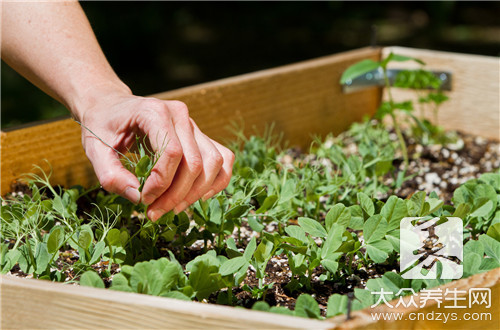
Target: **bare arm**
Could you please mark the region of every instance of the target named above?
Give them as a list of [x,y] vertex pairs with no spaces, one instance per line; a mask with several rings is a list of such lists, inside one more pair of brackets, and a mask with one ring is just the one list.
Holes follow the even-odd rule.
[[[78,2],[4,2],[2,17],[2,59],[44,91],[61,102],[70,110],[74,117],[114,148],[123,152],[134,143],[136,134],[145,134],[149,137],[167,136],[168,146],[147,181],[141,194],[138,190],[139,184],[135,176],[122,166],[115,152],[98,140],[86,130],[82,128],[82,142],[87,155],[92,163],[98,179],[106,190],[117,193],[136,203],[141,201],[149,206],[148,216],[154,220],[172,209],[179,212],[200,198],[208,198],[226,187],[230,179],[234,155],[226,148],[204,135],[189,116],[187,108],[182,102],[160,100],[134,96],[126,85],[119,79],[110,66],[100,48],[88,21]],[[149,139],[153,147],[159,149],[158,140]]]

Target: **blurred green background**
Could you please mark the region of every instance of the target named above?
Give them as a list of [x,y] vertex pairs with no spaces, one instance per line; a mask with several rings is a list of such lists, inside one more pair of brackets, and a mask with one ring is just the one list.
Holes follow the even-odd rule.
[[[170,2],[81,2],[82,6],[109,61],[117,73],[137,95],[145,95],[304,60],[370,45],[373,41],[373,31],[377,30],[376,45],[393,45],[496,56],[500,53],[500,2],[423,2],[209,2]],[[1,127],[5,128],[32,121],[68,114],[64,107],[37,89],[2,62],[1,71]]]

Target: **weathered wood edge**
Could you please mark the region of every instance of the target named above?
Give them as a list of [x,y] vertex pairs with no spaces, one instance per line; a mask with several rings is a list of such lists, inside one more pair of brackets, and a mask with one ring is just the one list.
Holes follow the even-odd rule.
[[[380,102],[381,92],[378,88],[350,95],[342,94],[338,81],[343,71],[351,64],[362,59],[369,58],[376,60],[380,59],[381,49],[365,48],[275,68],[154,95],[159,98],[181,100],[187,104],[193,117],[202,131],[213,139],[223,142],[231,140],[235,135],[226,128],[232,123],[243,125],[246,133],[262,132],[270,123],[275,123],[275,132],[284,133],[284,139],[295,145],[308,146],[313,134],[323,136],[329,133],[339,133],[347,128],[353,122],[373,113]],[[47,159],[53,168],[52,183],[67,186],[77,184],[88,186],[97,182],[93,170],[82,149],[79,126],[70,119],[65,119],[1,133],[0,143],[2,178],[0,187],[2,196],[8,191],[13,180],[17,179],[24,173],[32,172],[34,163],[48,172],[50,166],[42,160]]]
[[[487,288],[491,289],[491,308],[486,308],[481,305],[474,305],[470,308],[465,309],[447,308],[444,306],[453,306],[452,302],[444,302],[439,308],[436,300],[429,300],[423,308],[419,308],[412,306],[408,307],[404,307],[404,305],[410,305],[410,296],[403,298],[404,304],[397,307],[392,308],[384,304],[371,308],[370,307],[351,313],[351,320],[346,320],[346,315],[341,315],[325,320],[325,322],[331,322],[335,329],[341,330],[382,329],[386,330],[391,329],[472,329],[477,328],[492,329],[496,329],[500,328],[500,268],[497,268],[484,273],[480,273],[464,279],[457,280],[435,288],[443,291],[457,289],[457,291],[466,291],[472,288]],[[417,320],[413,321],[408,319],[397,321],[375,321],[372,317],[372,313],[403,313],[407,316],[411,313],[433,313],[457,312],[478,313],[487,312],[491,312],[492,320],[474,321],[470,321],[458,320],[445,323],[437,321],[421,320]],[[397,305],[399,298],[389,302],[390,305],[395,306]],[[414,300],[418,302],[423,294],[419,292]]]
[[326,329],[331,325],[322,321],[222,306],[184,301],[169,298],[85,287],[74,285],[63,285],[46,281],[16,278],[9,276],[0,276],[1,302],[1,325],[2,329],[17,328],[176,328],[253,328]]

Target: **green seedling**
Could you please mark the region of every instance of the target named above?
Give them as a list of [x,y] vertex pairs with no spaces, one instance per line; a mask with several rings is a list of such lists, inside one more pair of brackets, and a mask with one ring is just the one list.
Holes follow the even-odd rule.
[[[359,76],[376,69],[382,69],[384,78],[385,86],[389,100],[381,103],[375,117],[381,120],[387,115],[391,117],[403,156],[405,171],[407,170],[409,161],[406,143],[402,134],[397,112],[402,112],[407,114],[415,120],[418,126],[426,130],[425,126],[412,114],[414,107],[412,101],[399,102],[395,103],[392,94],[391,87],[387,73],[388,64],[392,62],[400,62],[413,61],[423,66],[425,63],[419,59],[395,54],[391,52],[388,56],[380,61],[374,61],[369,59],[358,62],[346,69],[341,77],[340,82],[342,84]],[[422,69],[411,71],[407,70],[400,72],[395,80],[394,87],[411,88],[418,90],[420,103],[434,103],[435,122],[437,123],[437,113],[439,105],[447,99],[440,90],[436,93],[429,93],[425,98],[422,94],[422,90],[431,87],[437,89],[441,86],[441,81],[430,72]]]

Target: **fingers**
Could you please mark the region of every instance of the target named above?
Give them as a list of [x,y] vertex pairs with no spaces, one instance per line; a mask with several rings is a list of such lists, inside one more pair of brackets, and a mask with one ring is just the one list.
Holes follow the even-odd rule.
[[[176,175],[177,169],[183,157],[183,147],[177,135],[171,115],[165,103],[161,101],[154,100],[154,102],[150,102],[147,107],[138,120],[140,130],[146,133],[153,150],[162,154],[146,181],[142,191],[142,202],[146,205],[150,205],[168,189]],[[184,143],[186,148],[192,143]]]
[[140,202],[139,181],[131,172],[124,168],[117,155],[116,152],[94,137],[87,136],[86,149],[86,153],[93,166],[98,179],[102,186],[105,190],[119,195],[127,199],[136,204]]
[[199,146],[203,161],[202,171],[198,177],[194,182],[188,193],[186,195],[181,202],[176,204],[174,210],[177,213],[181,212],[189,205],[194,203],[210,190],[213,183],[219,173],[224,161],[223,157],[215,146],[210,140],[210,139],[203,134],[197,128],[195,131],[195,136]]
[[212,184],[211,189],[204,194],[200,197],[204,200],[206,200],[212,197],[227,187],[230,181],[232,174],[232,170],[235,158],[234,153],[225,147],[216,142],[212,140],[215,146],[219,151],[223,158],[223,162],[222,167],[217,176]]
[[187,169],[188,167],[186,159],[190,157],[184,157],[172,184],[166,192],[151,205],[147,216],[154,221],[163,214],[173,209],[177,213],[183,211],[186,207],[195,202],[203,196],[211,197],[225,188],[228,184],[231,177],[234,160],[234,154],[228,149],[216,142],[210,139],[199,130],[195,123],[191,120],[192,131],[201,157],[201,169],[197,176],[191,175],[193,172]]
[[194,182],[200,175],[203,169],[203,162],[199,147],[193,133],[193,128],[188,116],[174,116],[174,120],[176,132],[183,150],[183,156],[177,170],[174,180],[166,192],[151,205],[148,212],[148,217],[155,220],[165,213],[174,208],[177,204],[182,203],[184,198],[192,188]]

